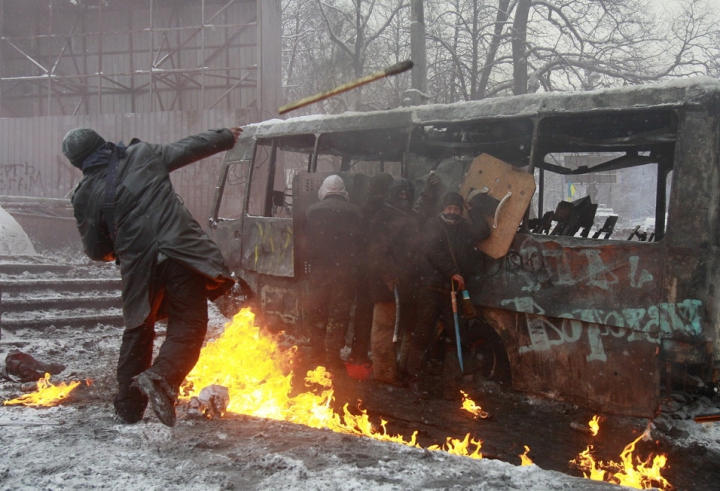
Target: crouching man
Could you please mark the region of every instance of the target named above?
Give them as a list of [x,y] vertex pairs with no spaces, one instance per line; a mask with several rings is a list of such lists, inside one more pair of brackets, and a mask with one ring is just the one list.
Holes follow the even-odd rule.
[[[148,401],[161,422],[173,427],[176,421],[175,404],[178,388],[197,361],[207,329],[207,298],[214,300],[232,287],[233,281],[217,246],[203,231],[176,195],[169,177],[170,172],[234,146],[242,130],[238,128],[213,130],[164,145],[145,143],[133,138],[128,147],[106,141],[92,129],[81,128],[69,131],[62,143],[62,152],[84,174],[72,197],[74,212],[86,255],[94,260],[118,262],[121,268],[123,309],[125,325],[117,368],[118,392],[114,400],[116,415],[123,423],[134,423],[142,419]],[[156,320],[168,318],[166,338],[153,362],[154,327]]]

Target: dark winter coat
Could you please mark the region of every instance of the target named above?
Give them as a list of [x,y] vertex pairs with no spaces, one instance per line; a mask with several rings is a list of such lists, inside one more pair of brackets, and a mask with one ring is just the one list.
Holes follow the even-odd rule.
[[434,189],[426,188],[410,210],[402,210],[385,201],[382,207],[375,214],[370,223],[367,247],[367,262],[370,273],[373,302],[395,302],[394,292],[390,290],[384,282],[384,278],[392,278],[397,280],[402,303],[414,302],[414,291],[416,287],[419,273],[418,251],[421,243],[420,234],[422,225],[427,218],[430,204],[434,199]]
[[115,188],[114,213],[117,235],[114,243],[109,239],[108,230],[102,214],[107,165],[96,166],[86,170],[72,197],[75,216],[86,254],[93,260],[111,261],[117,258],[121,264],[123,311],[126,330],[142,325],[151,311],[149,302],[150,282],[159,257],[172,259],[205,276],[208,296],[212,300],[226,292],[234,283],[217,246],[205,233],[176,195],[169,177],[170,172],[219,152],[231,149],[235,140],[229,129],[214,130],[188,137],[174,143],[163,145],[140,142],[130,145],[119,162]]
[[361,208],[347,201],[344,197],[336,195],[329,195],[322,201],[314,204],[307,208],[306,212],[307,222],[306,227],[307,255],[312,271],[328,271],[340,274],[356,274],[361,263],[363,243],[365,235],[365,230]]
[[455,225],[451,225],[443,220],[440,216],[436,215],[428,219],[422,231],[422,238],[420,266],[420,285],[428,286],[435,290],[450,290],[450,278],[457,273],[466,278],[472,271],[474,263],[479,259],[479,253],[474,246],[489,236],[489,228],[483,217],[479,217],[482,221],[478,227],[464,220]]

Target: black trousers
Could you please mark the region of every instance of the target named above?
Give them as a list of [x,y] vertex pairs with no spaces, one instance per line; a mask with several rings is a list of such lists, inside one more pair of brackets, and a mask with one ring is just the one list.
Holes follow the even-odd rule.
[[308,312],[311,343],[315,350],[316,356],[324,356],[324,363],[337,366],[342,363],[340,356],[340,351],[345,345],[345,338],[350,324],[352,307],[355,300],[357,281],[357,277],[355,271],[334,270],[323,270],[315,270],[309,277],[308,292],[310,296],[310,307]]
[[367,361],[370,348],[370,343],[373,315],[374,304],[371,293],[371,283],[367,274],[361,273],[358,279],[358,284],[354,320],[354,333],[352,345],[351,358],[353,361],[362,362]]
[[425,286],[419,286],[417,293],[417,321],[411,339],[410,349],[408,354],[407,371],[411,376],[420,377],[426,367],[428,350],[437,338],[437,321],[440,320],[445,328],[445,333],[455,341],[454,320],[450,293],[445,293],[432,290]]
[[[205,277],[180,263],[167,258],[155,270],[150,288],[151,313],[141,326],[126,330],[123,335],[117,370],[119,389],[115,399],[115,407],[119,415],[127,422],[141,419],[147,404],[147,398],[136,388],[131,387],[134,377],[147,370],[162,376],[173,390],[177,391],[181,383],[197,362],[206,335],[208,322],[206,284]],[[154,324],[163,310],[167,315],[167,334],[154,361],[152,359],[155,334]]]

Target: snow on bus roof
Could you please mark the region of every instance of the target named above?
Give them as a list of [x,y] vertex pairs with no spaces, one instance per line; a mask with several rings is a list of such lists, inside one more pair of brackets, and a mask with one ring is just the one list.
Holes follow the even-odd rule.
[[327,132],[375,129],[455,121],[459,122],[494,117],[528,117],[540,114],[554,114],[635,108],[670,107],[682,105],[702,100],[709,94],[720,91],[720,80],[709,77],[694,77],[655,84],[640,85],[581,92],[557,92],[498,97],[474,101],[406,107],[382,111],[360,112],[347,112],[339,114],[317,114],[286,119],[274,119],[248,125],[244,136],[268,137],[289,134],[314,134]]

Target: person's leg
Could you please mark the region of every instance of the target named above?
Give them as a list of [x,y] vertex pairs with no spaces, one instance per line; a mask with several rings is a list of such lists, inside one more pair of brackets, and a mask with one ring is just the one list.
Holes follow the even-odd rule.
[[152,365],[151,371],[163,377],[173,391],[177,392],[180,385],[197,362],[207,330],[208,315],[207,310],[206,279],[200,274],[175,261],[168,259],[169,263],[164,270],[163,278],[165,282],[167,301],[166,305],[168,318],[166,339],[161,346],[159,352]]
[[418,310],[417,301],[417,288],[411,285],[403,289],[405,294],[401,293],[400,322],[400,331],[398,334],[398,342],[396,343],[398,363],[398,372],[402,377],[407,377],[407,365],[410,347],[411,334],[415,329],[417,322],[417,314]]
[[[463,373],[460,366],[456,340],[454,317],[451,300],[447,297],[441,305],[440,320],[444,327],[445,347],[443,361],[443,398],[450,400],[457,400],[461,399],[460,390],[460,384]],[[458,320],[462,334],[463,324],[463,320],[460,314],[458,314]]]
[[436,324],[442,308],[442,294],[421,286],[418,290],[417,299],[417,322],[411,338],[407,364],[407,370],[410,376],[415,378],[419,378],[423,375],[426,363],[426,357],[428,349],[435,339],[436,335]]
[[126,423],[134,423],[142,419],[149,399],[136,387],[132,386],[134,378],[151,366],[153,349],[154,333],[154,322],[147,322],[141,326],[124,332],[120,349],[117,370],[118,391],[114,399],[114,407],[119,418]]
[[354,363],[363,363],[368,362],[368,353],[370,349],[370,345],[374,306],[371,295],[369,282],[362,280],[357,290],[357,295],[354,319],[354,333],[351,353],[350,358]]
[[320,365],[324,363],[325,355],[325,341],[328,318],[328,289],[326,285],[327,280],[321,272],[313,271],[306,284],[307,312],[307,321],[304,326],[310,342],[309,347],[309,353],[312,362]]
[[326,367],[338,369],[344,371],[344,365],[340,356],[340,352],[346,343],[346,336],[350,323],[352,307],[355,299],[356,287],[356,280],[348,275],[339,277],[337,275],[329,294],[329,299],[327,329],[325,340],[326,362]]
[[393,384],[397,382],[397,364],[395,343],[393,343],[393,337],[395,321],[395,303],[391,302],[377,302],[374,307],[372,328],[371,335],[371,344],[373,364],[373,375],[374,379],[387,384]]
[[166,306],[168,318],[166,338],[150,368],[136,377],[134,384],[148,397],[154,412],[163,424],[174,427],[176,420],[175,403],[179,386],[198,360],[207,329],[207,297],[205,285],[205,277],[181,264],[169,259],[160,266],[159,284],[165,284]]
[[138,421],[142,418],[148,402],[148,398],[137,386],[133,385],[134,379],[152,365],[153,346],[155,337],[155,319],[164,297],[164,291],[158,280],[161,269],[159,266],[153,274],[149,289],[151,313],[142,325],[125,331],[123,335],[119,354],[117,370],[118,392],[115,397],[114,402],[115,411],[120,419],[126,423],[133,423]]

